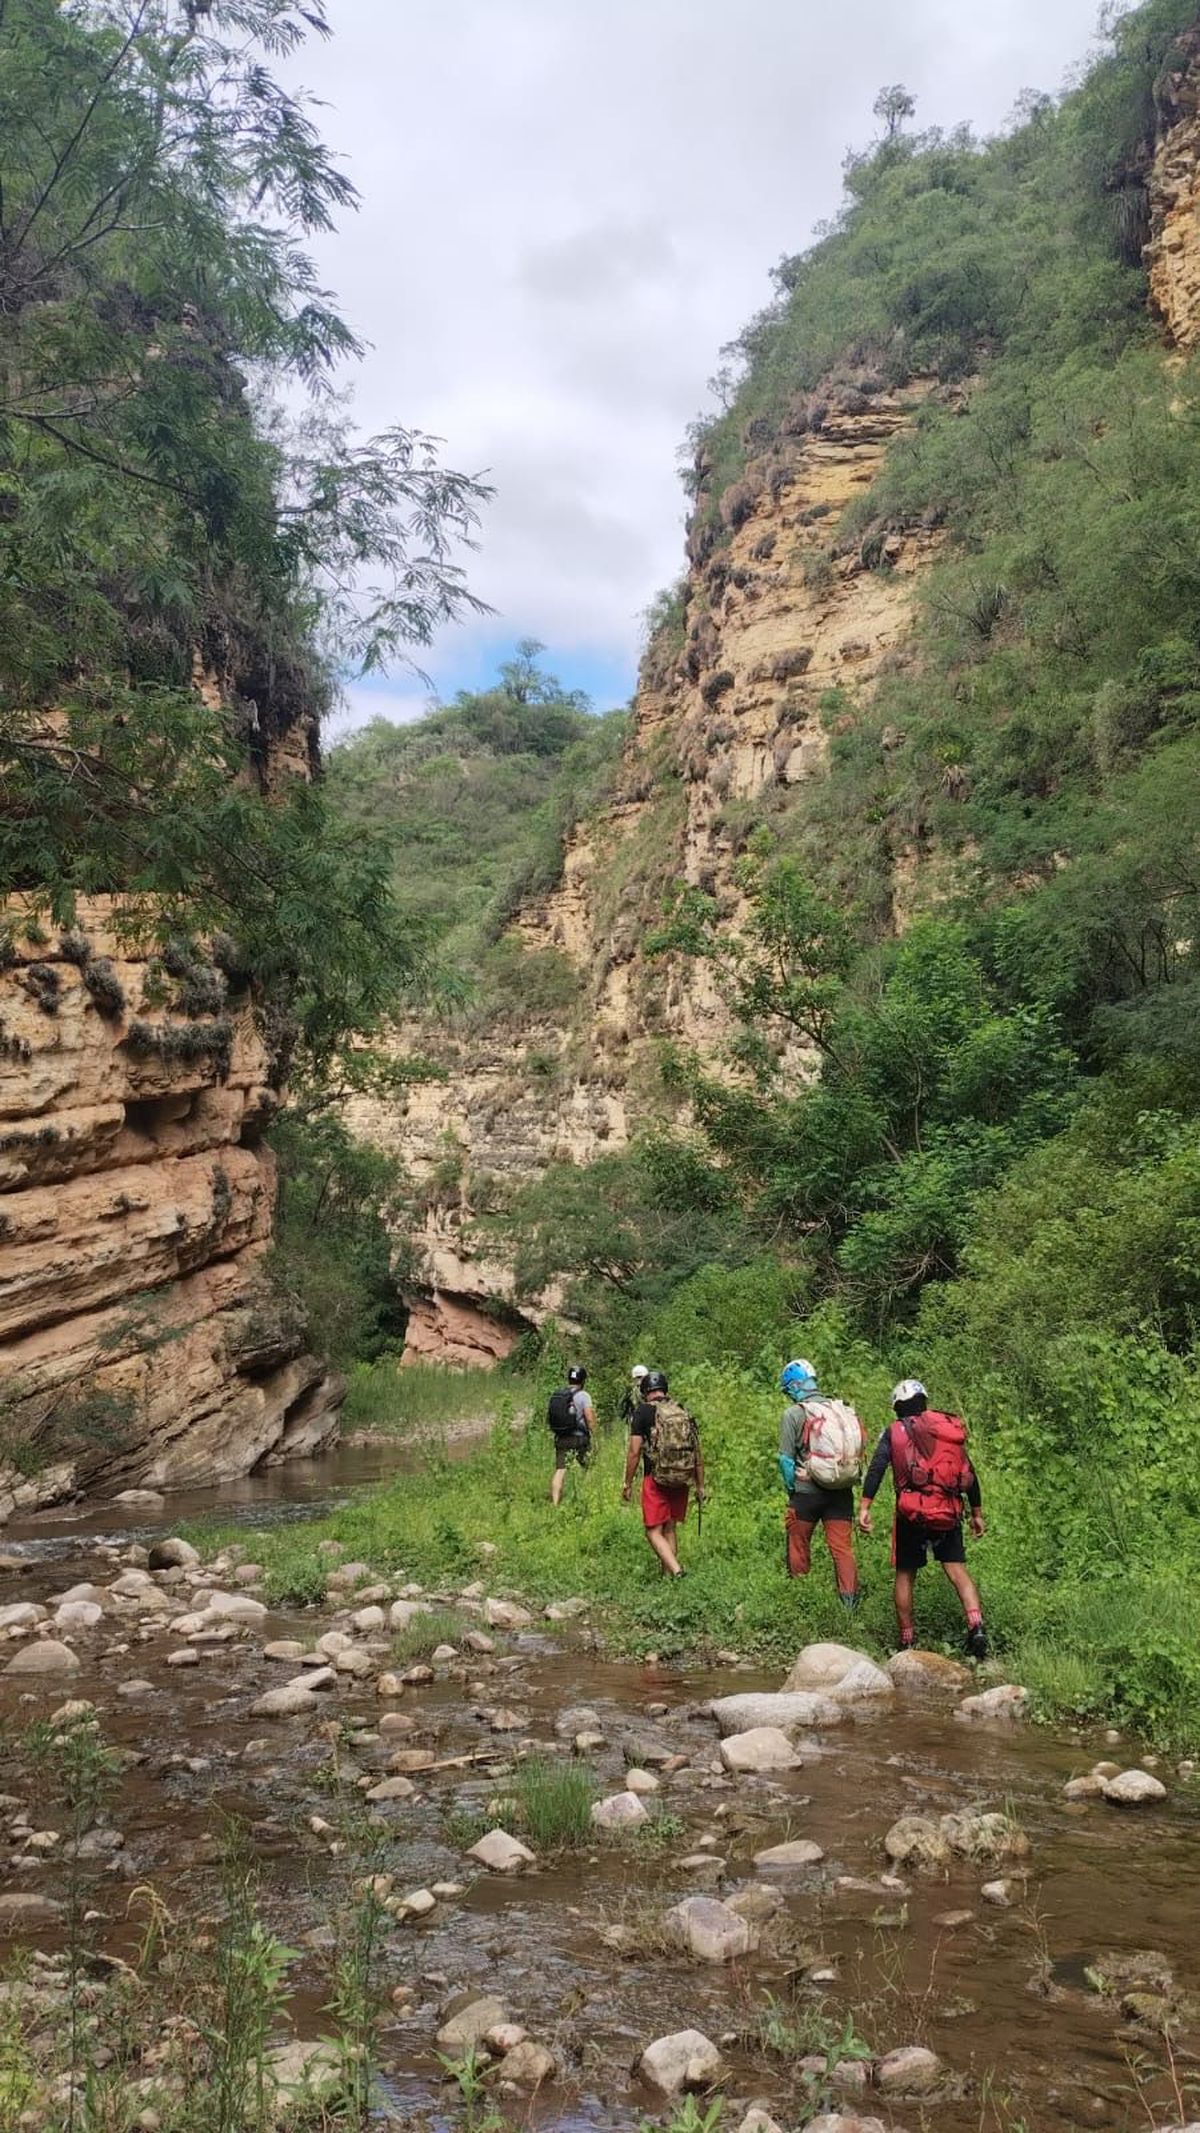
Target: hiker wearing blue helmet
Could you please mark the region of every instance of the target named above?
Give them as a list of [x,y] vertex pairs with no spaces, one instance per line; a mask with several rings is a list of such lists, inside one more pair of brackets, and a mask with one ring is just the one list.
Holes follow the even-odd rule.
[[812,1536],[818,1524],[822,1524],[842,1605],[853,1611],[859,1601],[858,1578],[853,1546],[853,1485],[861,1473],[865,1436],[858,1416],[846,1403],[820,1394],[816,1370],[809,1360],[797,1357],[785,1366],[779,1382],[790,1403],[781,1422],[779,1466],[789,1498],[786,1519],[786,1566],[789,1577],[809,1574]]

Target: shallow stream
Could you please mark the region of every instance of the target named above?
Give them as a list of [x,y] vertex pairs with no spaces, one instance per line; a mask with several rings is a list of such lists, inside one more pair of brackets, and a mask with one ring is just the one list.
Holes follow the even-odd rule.
[[[458,1988],[485,1989],[557,2057],[562,2078],[512,2111],[548,2126],[631,2125],[662,2107],[632,2070],[643,2045],[661,2034],[694,2026],[723,2047],[731,2108],[760,2097],[788,2127],[811,2112],[822,2085],[803,2081],[798,2042],[773,2047],[762,2018],[772,1998],[801,2035],[840,2030],[847,2015],[875,2054],[918,2043],[940,2054],[945,2074],[931,2098],[865,2096],[857,2107],[899,2127],[935,2124],[946,2133],[1174,2124],[1200,2070],[1200,1793],[1169,1763],[1159,1767],[1167,1801],[1133,1810],[1063,1798],[1063,1783],[1106,1755],[1126,1766],[1140,1760],[1136,1742],[959,1722],[950,1703],[897,1696],[884,1714],[824,1732],[819,1755],[794,1772],[738,1778],[721,1770],[708,1698],[780,1683],[749,1665],[702,1672],[608,1659],[589,1618],[494,1636],[496,1652],[437,1665],[433,1680],[382,1706],[372,1679],[343,1678],[311,1716],[263,1720],[250,1706],[295,1671],[262,1656],[270,1638],[312,1639],[337,1621],[333,1608],[271,1617],[219,1645],[198,1644],[198,1664],[167,1666],[182,1639],[123,1615],[74,1638],[82,1666],[68,1677],[0,1676],[0,1788],[39,1816],[15,1744],[19,1730],[73,1696],[95,1700],[106,1736],[129,1756],[109,1818],[125,1844],[95,1867],[88,1894],[110,1954],[130,1954],[141,1929],[129,1893],[152,1882],[176,1921],[194,1921],[217,1902],[217,1861],[232,1818],[244,1828],[262,1870],[264,1906],[273,1928],[301,1951],[292,2015],[301,2036],[322,2031],[320,1960],[347,1864],[308,1823],[328,1813],[331,1760],[348,1782],[381,1775],[398,1746],[481,1760],[414,1777],[415,1795],[380,1807],[397,1891],[456,1881],[464,1888],[421,1920],[390,1923],[383,1950],[385,2095],[408,2111],[452,2115],[434,2041],[443,2008]],[[661,1842],[607,1839],[511,1877],[480,1873],[451,1837],[448,1814],[483,1809],[524,1747],[564,1753],[554,1722],[577,1704],[595,1711],[604,1743],[587,1755],[605,1793],[620,1790],[625,1767],[688,1758],[662,1780],[653,1804],[674,1818]],[[0,1534],[0,1555],[20,1562],[0,1576],[0,1602],[49,1599],[81,1581],[108,1586],[132,1548],[204,1515],[254,1523],[311,1513],[396,1465],[396,1451],[373,1445],[172,1500],[161,1516],[105,1504],[28,1520]],[[687,1894],[727,1895],[756,1881],[755,1851],[798,1835],[816,1839],[825,1861],[780,1883],[786,1907],[757,1952],[723,1967],[663,1951],[656,1920]],[[1003,1869],[958,1860],[945,1878],[904,1873],[905,1888],[885,1888],[884,1834],[900,1814],[1007,1808],[1027,1830],[1033,1851],[1004,1908],[980,1896]],[[10,1889],[54,1889],[54,1852],[32,1861],[12,1806],[0,1808]],[[1130,1986],[1161,1988],[1168,1972],[1172,2042],[1119,2004]],[[402,1738],[377,1735],[381,1708],[401,1709],[414,1723]],[[516,1729],[493,1731],[497,1706],[518,1712]],[[55,1937],[44,1928],[24,1939],[49,1950]],[[134,1677],[150,1686],[132,1697],[118,1693]]]

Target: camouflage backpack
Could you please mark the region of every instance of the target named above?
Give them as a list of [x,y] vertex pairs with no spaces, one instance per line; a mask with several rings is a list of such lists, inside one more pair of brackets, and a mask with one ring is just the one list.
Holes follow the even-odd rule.
[[692,1416],[678,1401],[665,1398],[656,1404],[654,1422],[648,1447],[649,1465],[653,1477],[661,1486],[672,1487],[694,1483],[697,1475],[699,1446],[697,1426]]

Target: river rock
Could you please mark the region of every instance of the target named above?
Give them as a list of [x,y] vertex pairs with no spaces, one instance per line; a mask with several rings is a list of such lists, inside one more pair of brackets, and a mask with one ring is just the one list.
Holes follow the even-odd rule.
[[820,1863],[825,1855],[822,1847],[813,1840],[796,1838],[761,1850],[754,1854],[754,1863],[757,1869],[770,1872],[810,1868]]
[[302,1664],[306,1657],[306,1647],[297,1639],[279,1639],[267,1642],[262,1649],[262,1656],[274,1662]]
[[515,1710],[505,1707],[498,1707],[491,1712],[488,1719],[489,1728],[494,1732],[517,1732],[525,1730],[529,1724],[529,1713]]
[[54,1618],[54,1628],[65,1631],[80,1631],[96,1627],[103,1620],[103,1609],[96,1603],[82,1600],[62,1604],[57,1608]]
[[751,1884],[724,1899],[725,1907],[754,1926],[761,1926],[785,1908],[785,1899],[780,1889],[769,1883],[756,1885]]
[[955,1717],[964,1722],[1014,1722],[1027,1716],[1030,1701],[1028,1690],[1015,1684],[1002,1684],[966,1698],[957,1707]]
[[1063,1795],[1067,1800],[1075,1801],[1104,1796],[1106,1779],[1095,1772],[1091,1772],[1068,1780],[1063,1787]]
[[5,1632],[9,1630],[33,1627],[47,1618],[47,1609],[32,1602],[16,1602],[0,1607],[0,1632]]
[[917,1815],[906,1815],[899,1818],[886,1832],[884,1844],[888,1857],[899,1865],[931,1872],[946,1871],[951,1861],[951,1846],[941,1826],[930,1818]]
[[111,1595],[120,1598],[138,1599],[152,1595],[156,1598],[163,1597],[148,1571],[138,1566],[133,1566],[123,1571],[108,1588]]
[[64,1915],[64,1906],[59,1902],[41,1893],[25,1892],[0,1893],[0,1936],[11,1933],[42,1929],[52,1925]]
[[442,1643],[435,1647],[430,1656],[433,1663],[438,1664],[447,1664],[456,1660],[459,1656],[457,1649],[452,1643]]
[[748,1953],[754,1944],[755,1937],[750,1924],[745,1918],[714,1898],[698,1895],[686,1898],[664,1914],[663,1924],[671,1939],[697,1960],[715,1963],[723,1963]]
[[413,1797],[415,1788],[411,1780],[404,1776],[398,1774],[384,1778],[367,1790],[366,1799],[373,1804],[390,1802],[399,1799],[407,1799]]
[[354,1678],[363,1679],[374,1672],[374,1663],[369,1653],[358,1648],[340,1651],[336,1656],[334,1663],[337,1672],[349,1675]]
[[804,2133],[890,2133],[878,2117],[863,2117],[858,2114],[825,2113],[809,2121]]
[[522,2089],[534,2091],[553,2079],[557,2071],[557,2063],[553,2053],[545,2046],[530,2039],[525,2039],[510,2049],[502,2059],[502,2072],[504,2080],[513,2082]]
[[360,1608],[354,1612],[351,1618],[354,1629],[361,1634],[370,1634],[384,1630],[387,1621],[383,1608],[377,1605],[368,1605]]
[[507,1873],[517,1872],[524,1866],[536,1863],[535,1854],[521,1842],[502,1829],[496,1828],[488,1832],[469,1848],[467,1855],[478,1860],[492,1872]]
[[392,1756],[389,1767],[392,1771],[410,1774],[427,1769],[434,1765],[438,1759],[435,1751],[426,1749],[405,1749],[397,1752]]
[[483,1609],[484,1619],[488,1626],[505,1630],[514,1630],[531,1626],[533,1622],[533,1616],[526,1608],[514,1602],[491,1598],[484,1601]]
[[954,1853],[981,1863],[999,1862],[1027,1857],[1031,1848],[1027,1834],[1012,1817],[996,1811],[968,1811],[941,1816],[940,1831]]
[[174,1668],[199,1666],[200,1660],[200,1654],[194,1647],[186,1646],[168,1654],[167,1665]]
[[178,1537],[170,1537],[153,1542],[148,1550],[147,1565],[151,1571],[173,1568],[191,1569],[200,1567],[201,1559],[199,1552],[187,1541]]
[[315,1688],[334,1678],[331,1669],[323,1669],[299,1677],[276,1688],[267,1691],[255,1701],[251,1708],[251,1715],[279,1718],[310,1713],[319,1708]]
[[481,1631],[472,1629],[465,1634],[462,1640],[464,1648],[478,1655],[489,1655],[496,1651],[495,1641]]
[[635,1792],[626,1790],[609,1796],[595,1803],[591,1810],[591,1821],[601,1829],[634,1829],[646,1823],[650,1817],[642,1801]]
[[782,1691],[737,1694],[717,1699],[710,1704],[709,1710],[723,1736],[774,1725],[787,1733],[843,1722],[847,1714],[846,1707],[827,1694],[810,1691]]
[[528,2031],[518,2023],[507,2021],[496,2025],[485,2035],[484,2042],[489,2053],[498,2058],[503,2056],[527,2040]]
[[784,1682],[784,1692],[807,1691],[828,1693],[850,1702],[875,1697],[890,1697],[894,1690],[891,1678],[864,1653],[836,1642],[818,1642],[805,1647],[796,1658]]
[[165,1509],[166,1498],[160,1491],[151,1488],[131,1487],[120,1492],[112,1499],[116,1503],[135,1508],[143,1508],[149,1510]]
[[999,1878],[983,1884],[980,1892],[982,1899],[997,1908],[1009,1908],[1012,1903],[1012,1882],[1006,1878]]
[[721,2078],[724,2068],[718,2048],[702,2033],[694,2028],[659,2037],[644,2049],[637,2064],[644,2078],[664,2096],[673,2096],[685,2089],[698,2090],[710,2087]]
[[393,1630],[404,1630],[420,1617],[432,1613],[431,1606],[424,1600],[397,1599],[391,1606],[388,1618],[390,1626]]
[[400,1901],[399,1909],[407,1916],[417,1918],[428,1916],[437,1908],[437,1898],[430,1889],[421,1888],[408,1893]]
[[883,2093],[915,2095],[925,2095],[938,2085],[943,2067],[936,2053],[919,2046],[906,2046],[888,2053],[876,2066],[875,2075],[877,2085]]
[[783,2130],[762,2105],[750,2105],[737,2128],[737,2133],[783,2133]]
[[554,1731],[561,1740],[574,1740],[579,1731],[594,1733],[602,1736],[602,1726],[600,1716],[591,1706],[569,1706],[557,1715],[554,1722]]
[[80,1662],[75,1652],[62,1642],[51,1639],[44,1639],[21,1647],[2,1669],[6,1675],[67,1673],[78,1670]]
[[254,1622],[262,1620],[268,1612],[265,1604],[244,1593],[227,1593],[218,1589],[210,1593],[204,1612],[219,1620]]
[[289,2108],[295,2104],[319,2103],[322,2098],[329,2097],[342,2080],[344,2072],[336,2046],[330,2042],[294,2040],[267,2053],[265,2063],[268,2084]]
[[652,1795],[660,1789],[660,1779],[653,1773],[637,1767],[627,1769],[625,1776],[625,1789],[639,1796]]
[[491,1995],[468,1995],[455,1995],[444,2011],[445,2018],[436,2039],[439,2048],[446,2052],[463,2052],[475,2049],[483,2044],[489,2031],[508,2022],[508,2012],[501,2000]]
[[752,1773],[795,1769],[802,1762],[788,1737],[780,1728],[766,1726],[727,1736],[721,1741],[720,1758],[726,1769],[735,1773]]
[[886,1671],[898,1688],[933,1693],[956,1693],[966,1687],[972,1677],[968,1667],[942,1654],[909,1647],[896,1653],[888,1660]]
[[1143,1769],[1129,1769],[1112,1778],[1104,1780],[1103,1792],[1106,1799],[1122,1806],[1135,1806],[1163,1800],[1167,1797],[1166,1787],[1149,1772]]
[[75,1725],[94,1722],[96,1718],[96,1705],[87,1699],[72,1699],[58,1707],[51,1715],[49,1725],[56,1730],[65,1730]]

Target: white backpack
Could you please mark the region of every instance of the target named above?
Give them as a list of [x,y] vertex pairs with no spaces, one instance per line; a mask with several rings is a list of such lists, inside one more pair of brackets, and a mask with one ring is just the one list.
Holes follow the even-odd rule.
[[865,1433],[856,1412],[843,1401],[821,1396],[802,1401],[806,1417],[803,1468],[805,1477],[823,1488],[834,1489],[850,1486],[861,1477],[865,1446]]

